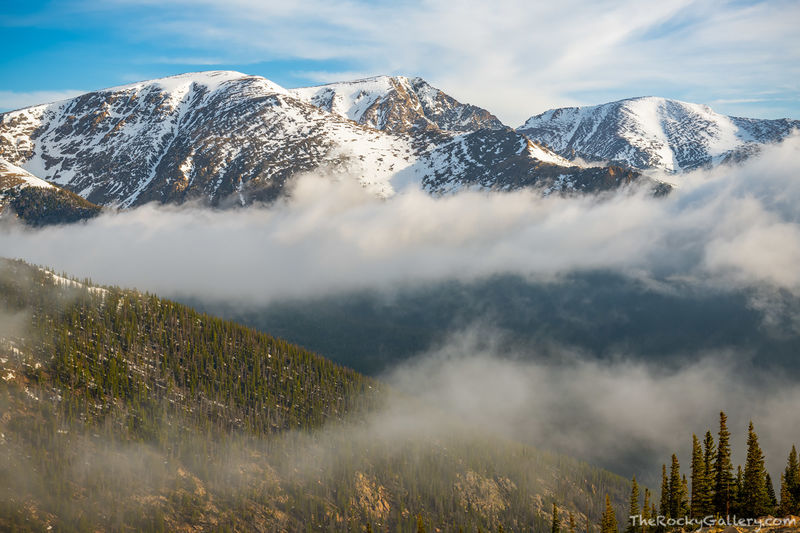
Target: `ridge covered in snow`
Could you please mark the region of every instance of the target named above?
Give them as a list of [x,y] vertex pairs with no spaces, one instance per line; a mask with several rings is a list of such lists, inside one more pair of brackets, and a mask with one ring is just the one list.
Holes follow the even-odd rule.
[[35,176],[26,170],[0,158],[0,195],[5,190],[12,188],[18,188],[35,187],[48,189],[54,187],[51,184]]
[[270,201],[284,194],[286,182],[299,173],[315,171],[351,177],[376,195],[387,197],[407,186],[418,186],[435,193],[467,187],[502,189],[525,187],[551,188],[556,181],[573,185],[562,190],[587,192],[624,185],[639,177],[611,169],[584,168],[504,125],[490,112],[458,101],[419,78],[385,76],[300,89],[286,89],[262,77],[229,71],[215,71],[184,74],[108,88],[62,101],[0,114],[0,158],[100,205],[131,207],[149,202],[178,203],[196,199],[213,205],[246,204],[256,201]]
[[568,158],[581,157],[593,160],[605,160],[644,170],[654,169],[670,172],[679,172],[741,159],[757,152],[762,144],[779,141],[800,126],[800,121],[787,119],[769,120],[726,116],[715,112],[709,106],[655,97],[638,97],[600,105],[552,109],[530,118],[517,131],[542,142],[555,151]]
[[357,80],[289,90],[291,94],[320,108],[367,126],[396,133],[402,133],[417,129],[437,129],[445,131],[463,132],[481,129],[499,129],[504,127],[499,119],[484,109],[468,104],[463,104],[430,85],[420,77],[410,78],[402,76],[379,76]]

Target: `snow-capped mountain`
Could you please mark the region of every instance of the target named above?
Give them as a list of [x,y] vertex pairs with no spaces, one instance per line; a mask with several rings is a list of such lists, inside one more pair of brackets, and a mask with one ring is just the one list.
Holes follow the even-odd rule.
[[565,157],[577,156],[593,160],[605,160],[639,169],[656,169],[671,172],[679,172],[740,159],[756,153],[762,144],[779,141],[800,126],[800,121],[787,119],[767,120],[732,117],[716,113],[709,106],[653,97],[640,97],[594,106],[553,109],[532,117],[517,131],[541,142]]
[[243,201],[249,196],[265,200],[277,196],[289,176],[327,164],[331,171],[347,171],[360,177],[364,185],[386,195],[391,174],[409,163],[411,152],[407,142],[322,111],[289,95],[286,90],[266,79],[234,72],[205,72],[177,76],[97,91],[64,101],[0,115],[0,155],[34,173],[100,204],[138,205],[150,201],[179,202],[192,198],[206,198],[216,202],[232,196]]
[[532,186],[551,191],[591,191],[600,183],[612,188],[638,179],[638,173],[581,168],[505,126],[486,110],[460,103],[419,79],[381,77],[314,88],[287,90],[262,77],[227,71],[211,71],[174,76],[91,92],[72,99],[0,114],[0,158],[100,205],[134,206],[152,201],[178,203],[197,198],[215,205],[273,199],[283,194],[288,178],[311,170],[351,176],[377,195],[389,196],[403,186],[416,185],[436,193],[467,187],[502,189]]
[[55,186],[34,176],[27,171],[0,158],[0,220],[14,217],[29,225],[38,226],[74,222],[94,217],[100,213],[101,208],[70,192]]
[[0,195],[5,191],[9,189],[16,188],[20,189],[30,187],[36,187],[48,189],[54,187],[51,184],[33,175],[26,170],[10,163],[4,159],[0,159]]
[[290,90],[290,93],[320,108],[376,129],[397,133],[403,133],[415,130],[436,129],[457,132],[468,132],[480,129],[500,129],[505,128],[499,119],[484,109],[459,102],[420,78],[380,76],[365,79]]

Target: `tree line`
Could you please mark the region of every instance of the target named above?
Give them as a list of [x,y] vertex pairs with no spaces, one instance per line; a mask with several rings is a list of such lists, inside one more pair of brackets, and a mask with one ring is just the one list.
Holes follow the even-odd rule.
[[[682,473],[677,454],[672,454],[670,468],[662,464],[661,491],[658,507],[649,489],[645,488],[643,502],[640,508],[640,489],[635,476],[632,480],[629,516],[642,517],[635,521],[631,520],[624,533],[648,533],[663,530],[664,526],[650,525],[652,518],[700,520],[710,516],[726,519],[730,517],[755,518],[771,515],[800,515],[800,462],[794,444],[789,452],[785,468],[780,477],[780,501],[776,495],[772,479],[765,466],[765,457],[752,421],[748,425],[746,461],[743,468],[740,464],[734,472],[731,456],[732,452],[726,413],[720,412],[717,439],[707,430],[701,442],[695,433],[692,437],[692,451],[689,477]],[[601,523],[601,533],[617,533],[619,527],[608,499]]]

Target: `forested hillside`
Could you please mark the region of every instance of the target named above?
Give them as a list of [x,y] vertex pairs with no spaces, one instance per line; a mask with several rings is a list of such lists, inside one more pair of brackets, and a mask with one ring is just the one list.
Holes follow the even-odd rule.
[[36,227],[57,224],[71,223],[92,218],[100,214],[100,207],[67,190],[53,187],[48,189],[33,187],[12,191],[8,191],[6,200],[13,213],[26,224]]
[[433,530],[548,530],[554,501],[581,521],[596,524],[601,512],[597,495],[609,493],[617,505],[623,501],[629,484],[623,479],[575,460],[543,452],[439,417],[432,408],[319,356],[249,328],[201,314],[185,306],[145,294],[73,280],[20,262],[0,260],[0,479],[0,529],[26,531],[149,531],[361,531],[416,531],[420,524]]

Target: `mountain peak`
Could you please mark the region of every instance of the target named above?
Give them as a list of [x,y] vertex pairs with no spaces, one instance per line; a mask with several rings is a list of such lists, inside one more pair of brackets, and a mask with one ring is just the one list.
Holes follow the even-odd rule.
[[286,89],[275,83],[265,78],[246,74],[236,71],[214,70],[208,71],[189,72],[166,77],[140,81],[108,88],[95,92],[119,92],[142,89],[146,87],[155,87],[163,91],[172,92],[193,85],[203,86],[210,92],[215,90],[224,84],[230,82],[247,80],[260,82],[270,88],[273,92],[286,93]]
[[593,106],[551,109],[528,119],[518,131],[545,144],[558,153],[566,157],[578,156],[593,160],[606,160],[643,170],[661,170],[671,172],[682,172],[727,161],[738,160],[758,151],[761,144],[780,140],[800,125],[800,121],[743,119],[718,114],[707,105],[679,101],[655,96],[641,96]]
[[383,75],[355,80],[295,89],[288,91],[294,96],[324,110],[376,129],[397,133],[424,130],[465,132],[480,129],[498,129],[504,127],[498,119],[486,110],[467,104],[463,104],[418,77],[394,76]]

